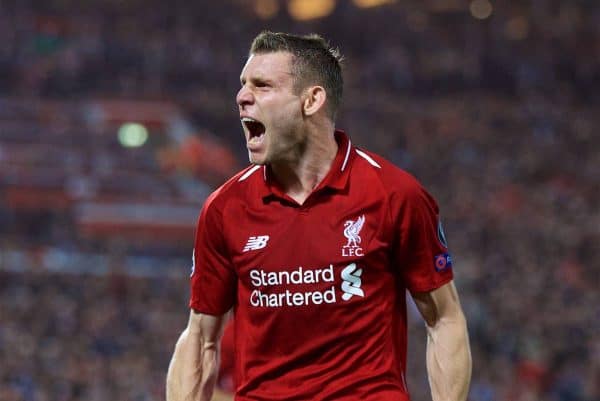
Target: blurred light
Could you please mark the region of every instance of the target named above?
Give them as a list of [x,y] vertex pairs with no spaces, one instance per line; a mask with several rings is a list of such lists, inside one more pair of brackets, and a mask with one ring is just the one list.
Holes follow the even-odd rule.
[[506,37],[512,40],[522,40],[526,38],[529,32],[529,24],[527,18],[521,16],[511,18],[506,24],[505,27],[505,33]]
[[294,19],[302,21],[324,17],[332,13],[335,8],[336,3],[335,0],[288,0],[288,10],[290,14]]
[[493,7],[491,3],[487,0],[473,0],[470,5],[470,11],[473,17],[481,20],[486,19],[491,16],[493,11]]
[[145,144],[148,138],[148,130],[142,125],[138,123],[125,123],[119,128],[118,133],[118,138],[119,142],[122,146],[131,148],[134,147],[139,147]]
[[353,0],[354,3],[357,7],[362,8],[366,8],[375,7],[395,2],[397,0]]
[[257,16],[262,19],[269,19],[273,17],[278,13],[279,9],[279,2],[276,0],[256,0],[254,4],[254,10]]

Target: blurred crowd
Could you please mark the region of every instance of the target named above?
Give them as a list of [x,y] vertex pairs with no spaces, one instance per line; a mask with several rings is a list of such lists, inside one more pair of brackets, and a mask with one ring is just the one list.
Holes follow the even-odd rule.
[[[190,122],[220,138],[244,165],[244,154],[234,98],[249,42],[262,29],[322,33],[346,55],[346,92],[337,126],[347,131],[355,143],[383,155],[419,178],[438,200],[454,260],[456,280],[469,324],[474,365],[470,401],[591,401],[600,399],[600,263],[600,136],[596,133],[600,123],[600,4],[592,0],[491,2],[494,8],[490,18],[479,20],[471,16],[465,1],[404,1],[374,9],[360,10],[350,2],[340,1],[330,17],[310,22],[295,21],[282,9],[268,21],[255,16],[252,0],[199,2],[30,0],[0,2],[0,94],[0,162],[15,159],[16,142],[31,150],[0,177],[0,400],[161,400],[164,393],[164,377],[175,341],[187,318],[186,292],[192,236],[168,252],[169,262],[150,244],[79,239],[71,211],[55,207],[40,212],[36,206],[17,210],[10,191],[26,177],[36,191],[44,191],[57,174],[60,186],[85,198],[90,176],[101,176],[109,186],[133,170],[141,175],[126,177],[127,185],[112,189],[135,197],[154,196],[166,201],[189,202],[196,194],[198,210],[212,180],[162,168],[160,153],[141,149],[129,153],[93,134],[84,110],[74,105],[93,98],[147,99],[174,102]],[[429,400],[424,361],[424,326],[411,308],[408,384],[415,401]],[[52,108],[56,101],[73,108],[73,118],[40,119],[35,127],[13,123],[5,105],[18,103],[20,110]],[[52,148],[37,146],[49,137],[45,126],[55,127]],[[72,253],[104,252],[104,257],[71,258]],[[72,153],[59,153],[62,145]],[[108,162],[121,153],[116,164]]]
[[164,379],[166,372],[166,362],[170,357],[176,329],[186,324],[182,306],[186,303],[185,292],[180,289],[186,285],[184,278],[173,279],[163,276],[151,278],[133,278],[118,274],[96,275],[50,274],[28,270],[27,274],[0,272],[0,309],[2,313],[2,323],[0,327],[0,400],[36,400],[40,401],[69,400],[103,401],[108,400],[164,400]]

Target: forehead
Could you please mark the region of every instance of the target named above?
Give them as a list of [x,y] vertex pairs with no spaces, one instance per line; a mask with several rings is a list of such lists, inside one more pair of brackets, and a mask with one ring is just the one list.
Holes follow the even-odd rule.
[[291,76],[291,53],[285,52],[275,52],[273,53],[267,53],[251,54],[242,70],[240,78],[242,81],[251,78],[272,79],[276,80],[285,79]]

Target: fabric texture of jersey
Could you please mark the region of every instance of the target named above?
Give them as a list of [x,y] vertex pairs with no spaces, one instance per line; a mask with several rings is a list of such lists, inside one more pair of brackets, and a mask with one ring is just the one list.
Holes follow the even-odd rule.
[[252,166],[237,174],[208,198],[200,214],[196,233],[190,307],[205,314],[220,315],[233,308],[235,331],[235,366],[236,400],[318,400],[361,400],[376,401],[409,399],[404,378],[407,345],[405,291],[424,292],[438,288],[452,279],[452,265],[441,226],[436,202],[412,176],[380,157],[352,146],[347,136],[337,130],[338,152],[329,173],[301,206],[285,195],[272,179],[268,167]]

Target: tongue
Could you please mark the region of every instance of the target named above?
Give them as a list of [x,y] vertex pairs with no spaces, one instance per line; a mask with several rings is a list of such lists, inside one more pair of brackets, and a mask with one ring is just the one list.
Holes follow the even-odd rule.
[[264,132],[260,133],[262,134],[256,135],[251,134],[250,138],[249,138],[248,142],[252,144],[258,144],[262,142],[264,137]]

